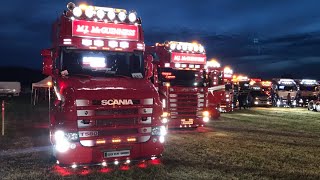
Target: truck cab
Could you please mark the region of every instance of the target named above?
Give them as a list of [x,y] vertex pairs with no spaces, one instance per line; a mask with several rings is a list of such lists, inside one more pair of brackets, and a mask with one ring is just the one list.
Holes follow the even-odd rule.
[[228,67],[222,68],[219,62],[218,63],[215,59],[211,59],[213,60],[208,61],[206,65],[207,78],[209,82],[207,85],[208,89],[208,104],[209,108],[214,109],[218,109],[220,113],[221,112],[228,112],[233,111],[232,98],[232,86],[228,79],[232,77],[232,70]]
[[163,108],[169,116],[168,128],[196,128],[204,125],[209,122],[210,119],[214,117],[214,112],[208,110],[207,101],[207,89],[205,83],[205,74],[202,72],[206,62],[206,56],[204,47],[200,44],[196,43],[170,41],[162,43],[157,43],[153,46],[147,46],[146,52],[154,57],[154,74],[152,81],[157,88],[162,101]]
[[43,74],[53,76],[54,101],[50,114],[50,139],[55,157],[58,165],[75,168],[79,166],[97,165],[104,166],[111,164],[117,165],[122,163],[127,164],[131,161],[153,159],[161,157],[163,151],[166,132],[166,124],[162,115],[162,108],[159,96],[154,86],[149,79],[152,75],[152,56],[143,57],[145,49],[141,19],[137,17],[136,12],[129,12],[123,9],[82,5],[77,6],[72,3],[68,3],[67,8],[54,24],[53,29],[53,39],[52,48],[43,50]]
[[296,81],[298,86],[298,92],[297,97],[298,105],[303,107],[308,105],[309,102],[313,100],[317,100],[318,96],[318,95],[320,92],[319,88],[319,84],[316,80],[306,79],[301,79],[303,80],[298,80]]
[[251,90],[250,89],[249,96],[251,101],[248,103],[252,106],[270,106],[272,105],[271,101],[271,97],[269,96],[268,92],[264,87],[266,86],[263,86],[263,82],[261,79],[257,78],[251,78],[250,82],[250,86]]
[[283,106],[281,107],[286,107],[291,106],[289,107],[294,107],[297,105],[296,98],[298,90],[296,83],[293,79],[273,79],[272,82],[272,91],[271,95],[273,100],[273,105],[278,107]]

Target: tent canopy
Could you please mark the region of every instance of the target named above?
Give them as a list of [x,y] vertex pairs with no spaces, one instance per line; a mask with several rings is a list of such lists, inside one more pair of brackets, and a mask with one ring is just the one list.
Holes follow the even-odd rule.
[[34,83],[32,83],[32,90],[35,88],[49,88],[48,82],[51,82],[52,84],[52,78],[53,77],[49,76],[44,79],[38,82]]

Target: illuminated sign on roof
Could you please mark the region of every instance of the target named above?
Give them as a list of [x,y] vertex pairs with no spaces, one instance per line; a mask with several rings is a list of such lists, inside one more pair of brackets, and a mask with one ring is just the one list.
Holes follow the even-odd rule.
[[201,64],[206,64],[206,55],[204,54],[198,54],[182,53],[172,52],[171,55],[171,62],[178,63],[184,63]]
[[72,34],[73,36],[88,37],[97,37],[114,39],[131,40],[139,40],[138,27],[139,26],[124,24],[114,24],[110,23],[98,22],[79,20],[75,20],[71,23],[73,23]]

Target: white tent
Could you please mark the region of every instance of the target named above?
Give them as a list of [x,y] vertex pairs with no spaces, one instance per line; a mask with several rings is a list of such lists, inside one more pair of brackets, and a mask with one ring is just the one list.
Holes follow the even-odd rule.
[[[45,95],[48,89],[49,91],[49,87],[50,89],[52,85],[52,78],[53,77],[49,76],[44,79],[38,82],[34,83],[32,83],[32,89],[31,98],[31,102],[34,106],[39,99],[39,91],[44,90]],[[46,94],[45,97],[46,99]]]

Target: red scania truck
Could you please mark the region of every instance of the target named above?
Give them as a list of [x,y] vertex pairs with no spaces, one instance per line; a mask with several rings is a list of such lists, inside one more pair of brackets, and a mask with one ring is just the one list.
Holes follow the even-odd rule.
[[59,165],[76,168],[78,166],[97,165],[106,166],[110,164],[116,165],[137,160],[154,159],[161,156],[163,151],[166,132],[166,118],[162,116],[162,105],[157,90],[150,81],[152,65],[152,56],[144,56],[145,47],[141,19],[137,17],[135,12],[128,12],[122,9],[82,5],[78,6],[70,2],[66,10],[53,25],[53,41],[52,48],[43,50],[43,73],[52,76],[55,95],[50,118],[50,138],[53,149],[53,153]]
[[158,89],[163,105],[164,110],[169,116],[168,128],[195,128],[204,125],[209,122],[210,118],[217,116],[217,111],[207,111],[207,89],[204,85],[205,81],[203,71],[206,61],[206,56],[204,48],[201,44],[195,43],[180,42],[170,41],[171,42],[158,43],[153,46],[146,46],[146,52],[153,55],[154,59],[154,69],[152,81]]
[[208,84],[208,106],[212,109],[218,109],[220,113],[221,112],[229,112],[233,111],[232,96],[233,95],[231,79],[232,79],[233,71],[228,67],[222,68],[219,62],[218,62],[214,59],[209,61],[208,61],[206,65],[206,69]]

